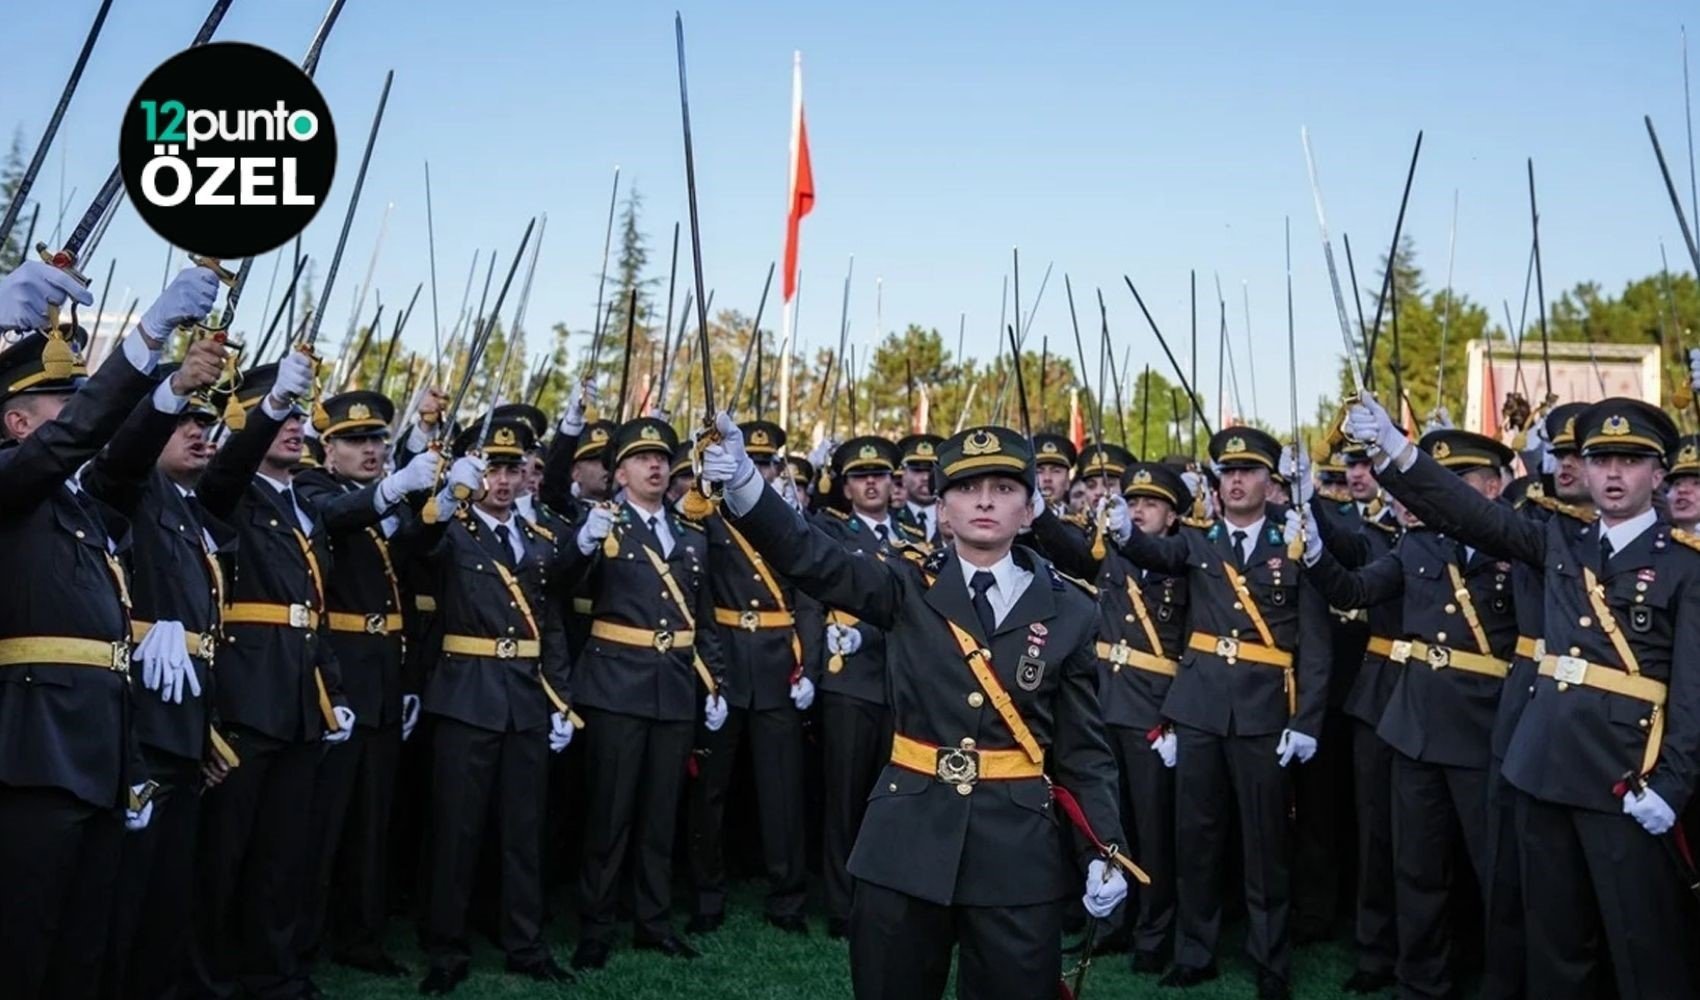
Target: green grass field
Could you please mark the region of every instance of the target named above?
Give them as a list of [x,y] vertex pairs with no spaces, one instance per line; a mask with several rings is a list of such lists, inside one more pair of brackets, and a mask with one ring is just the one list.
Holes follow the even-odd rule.
[[[621,947],[603,970],[583,973],[576,985],[557,991],[504,973],[501,953],[476,936],[472,975],[453,996],[470,1000],[568,995],[579,998],[698,1000],[823,1000],[851,996],[847,944],[826,938],[823,919],[812,920],[809,938],[791,936],[767,926],[761,919],[760,896],[752,885],[737,888],[725,926],[717,933],[693,939],[704,955],[696,961],[673,960]],[[1239,930],[1231,926],[1225,936],[1223,976],[1218,981],[1185,991],[1158,989],[1155,977],[1131,975],[1125,955],[1101,956],[1092,964],[1083,993],[1085,998],[1186,997],[1196,1000],[1235,1000],[1255,997],[1255,981],[1248,965],[1239,956]],[[322,966],[314,978],[334,1000],[416,997],[425,964],[407,920],[392,922],[391,952],[416,973],[405,980],[381,979],[332,965]],[[1301,1000],[1345,997],[1339,988],[1352,969],[1346,946],[1332,943],[1296,951],[1293,995]],[[558,962],[567,966],[573,949],[564,921],[556,919],[545,931]],[[558,897],[556,913],[562,912],[568,900]]]

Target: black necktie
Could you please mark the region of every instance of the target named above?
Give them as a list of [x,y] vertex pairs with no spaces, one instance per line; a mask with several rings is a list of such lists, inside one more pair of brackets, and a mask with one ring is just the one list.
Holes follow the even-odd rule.
[[507,524],[498,524],[494,525],[494,534],[500,548],[500,557],[502,561],[508,568],[513,569],[517,565],[515,557],[510,541],[510,530]]
[[1602,528],[1600,545],[1601,561],[1601,565],[1603,569],[1609,562],[1614,553],[1614,546],[1609,537]]
[[661,535],[657,517],[651,515],[646,522],[650,530],[657,540],[659,546],[661,547],[663,556],[670,556],[669,547]]
[[916,515],[920,531],[923,538],[930,537],[928,526],[927,514],[924,511]]
[[1231,537],[1235,553],[1236,563],[1239,567],[1243,568],[1246,560],[1246,555],[1244,549],[1244,543],[1247,537],[1247,533],[1242,530],[1236,530],[1231,533]]
[[889,543],[889,534],[887,526],[883,523],[875,526],[875,531],[879,541],[882,546]]
[[989,640],[996,628],[996,619],[987,592],[996,582],[994,575],[990,571],[978,570],[971,576],[970,587],[973,592],[972,603],[985,635]]

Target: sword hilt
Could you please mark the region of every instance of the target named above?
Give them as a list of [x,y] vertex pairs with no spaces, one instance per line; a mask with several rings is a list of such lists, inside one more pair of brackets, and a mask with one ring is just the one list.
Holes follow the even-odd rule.
[[234,287],[236,280],[236,274],[224,267],[218,258],[192,254],[189,259],[196,266],[205,268],[214,272],[220,282],[228,288]]

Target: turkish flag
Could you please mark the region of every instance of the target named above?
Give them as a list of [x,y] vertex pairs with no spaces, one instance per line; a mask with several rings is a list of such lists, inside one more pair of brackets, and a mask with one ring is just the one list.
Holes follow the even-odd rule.
[[791,164],[782,289],[782,300],[788,304],[796,293],[799,250],[800,220],[812,210],[815,200],[815,189],[802,102],[801,85],[800,52],[794,58],[793,105],[791,148]]

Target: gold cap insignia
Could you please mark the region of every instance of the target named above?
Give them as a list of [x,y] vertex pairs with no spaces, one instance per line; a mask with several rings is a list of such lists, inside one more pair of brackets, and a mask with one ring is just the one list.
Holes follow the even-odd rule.
[[661,440],[661,436],[658,430],[652,425],[645,425],[640,429],[639,436],[641,440],[650,441],[657,441]]
[[1436,461],[1444,460],[1451,456],[1452,450],[1446,441],[1440,441],[1433,448],[1432,456]]
[[509,447],[517,445],[517,438],[513,429],[506,427],[500,427],[495,430],[492,436],[492,443],[497,446],[507,446]]
[[1678,463],[1693,463],[1700,462],[1700,449],[1693,443],[1689,443],[1684,445],[1678,454],[1677,459]]
[[1149,470],[1141,469],[1136,472],[1132,480],[1133,485],[1140,486],[1147,486],[1152,484],[1153,478]]
[[347,416],[349,420],[361,421],[371,419],[371,413],[370,409],[365,403],[354,403],[349,408]]
[[1041,451],[1046,454],[1056,454],[1059,450],[1055,442],[1047,441],[1042,446]]
[[1575,433],[1575,416],[1567,418],[1562,431],[1562,436],[1574,437]]
[[599,427],[592,430],[590,434],[590,442],[594,444],[603,444],[607,442],[609,436],[606,428]]
[[996,436],[985,429],[979,429],[965,439],[963,445],[963,454],[967,456],[977,456],[995,453],[1001,451],[1001,443]]
[[758,428],[752,431],[749,441],[750,445],[761,446],[766,446],[770,444],[770,436],[766,430]]
[[1630,433],[1631,428],[1628,420],[1621,415],[1615,415],[1606,419],[1601,426],[1601,433],[1608,436],[1623,436]]
[[1243,438],[1237,436],[1228,439],[1224,447],[1224,453],[1236,453],[1245,452],[1247,449]]
[[916,454],[920,456],[935,456],[935,449],[933,443],[929,441],[921,441],[916,448]]

